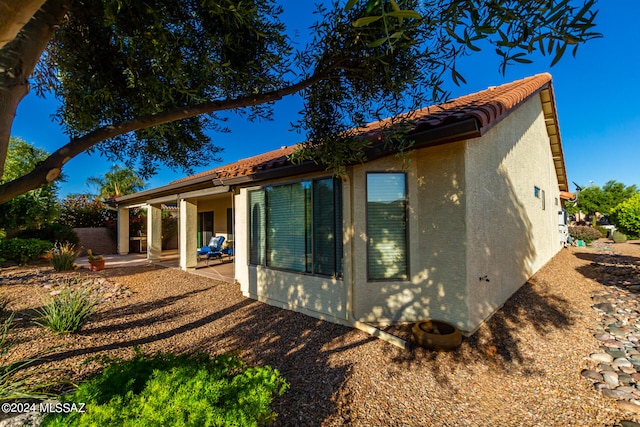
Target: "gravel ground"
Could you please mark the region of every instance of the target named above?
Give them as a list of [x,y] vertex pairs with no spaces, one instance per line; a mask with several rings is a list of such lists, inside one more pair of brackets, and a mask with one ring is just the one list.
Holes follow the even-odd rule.
[[[0,293],[14,299],[9,308],[16,310],[17,325],[12,338],[16,344],[9,360],[40,355],[40,368],[51,369],[51,376],[69,377],[75,382],[99,370],[96,356],[131,357],[136,346],[147,352],[167,351],[180,352],[203,351],[213,354],[233,351],[250,364],[268,364],[277,368],[292,387],[272,405],[279,415],[276,426],[615,426],[626,420],[640,421],[637,415],[626,412],[593,388],[592,382],[580,376],[582,369],[594,367],[588,356],[600,347],[593,335],[599,319],[589,296],[610,282],[594,264],[604,254],[621,253],[628,261],[640,266],[640,241],[614,245],[601,241],[592,247],[564,249],[528,282],[500,310],[455,352],[439,353],[417,348],[409,353],[359,331],[326,322],[243,298],[237,286],[170,269],[151,266],[108,269],[94,274],[83,269],[76,273],[56,274],[49,267],[9,268],[0,272]],[[103,300],[80,334],[59,336],[32,324],[33,308],[41,307],[44,299],[77,275],[76,286],[92,286]],[[407,327],[393,327],[388,331],[407,337]],[[626,270],[624,274],[637,274],[638,269]]]

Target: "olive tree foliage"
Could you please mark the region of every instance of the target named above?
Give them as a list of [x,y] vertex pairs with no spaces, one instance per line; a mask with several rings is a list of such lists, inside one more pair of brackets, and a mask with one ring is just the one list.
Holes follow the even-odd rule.
[[[15,108],[33,83],[39,92],[53,91],[61,103],[57,116],[70,140],[30,173],[0,187],[0,203],[55,179],[65,162],[82,152],[95,150],[111,159],[138,166],[144,177],[151,173],[158,161],[186,170],[214,160],[220,149],[205,131],[226,129],[220,111],[246,112],[248,119],[270,119],[273,103],[288,95],[301,94],[305,104],[295,125],[309,140],[294,157],[298,160],[312,159],[334,169],[363,157],[368,142],[357,138],[357,133],[349,131],[369,121],[446,99],[446,81],[465,82],[455,65],[459,58],[483,48],[495,49],[501,60],[501,69],[514,62],[529,62],[534,51],[550,56],[555,64],[569,47],[575,53],[579,45],[595,37],[596,0],[366,0],[337,1],[318,8],[311,40],[301,46],[291,39],[281,18],[282,7],[274,0],[54,0],[47,0],[13,40],[0,49],[0,172]],[[408,123],[389,122],[387,142],[402,151],[412,144],[402,133]],[[21,0],[0,0],[18,5]],[[402,116],[409,123],[411,116]]]

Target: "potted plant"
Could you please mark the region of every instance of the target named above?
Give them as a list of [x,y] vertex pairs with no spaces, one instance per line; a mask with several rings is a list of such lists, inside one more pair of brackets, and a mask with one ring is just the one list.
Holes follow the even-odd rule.
[[90,270],[93,271],[99,271],[104,270],[105,266],[105,262],[104,258],[100,255],[94,256],[91,249],[90,248],[87,252],[88,256],[88,261],[90,266]]

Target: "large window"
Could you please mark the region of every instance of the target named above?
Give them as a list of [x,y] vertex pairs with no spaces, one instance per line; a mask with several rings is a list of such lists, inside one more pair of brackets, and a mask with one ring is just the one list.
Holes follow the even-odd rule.
[[250,238],[250,263],[256,265],[266,265],[273,268],[330,276],[340,276],[342,269],[342,223],[341,190],[340,181],[332,178],[315,180],[307,180],[290,184],[272,186],[249,192]]
[[402,173],[367,173],[367,244],[368,280],[406,279],[408,274],[407,237],[407,204],[406,175]]

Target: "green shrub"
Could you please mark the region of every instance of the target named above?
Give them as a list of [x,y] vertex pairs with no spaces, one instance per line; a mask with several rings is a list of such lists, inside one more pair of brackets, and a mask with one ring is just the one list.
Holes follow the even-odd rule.
[[577,240],[582,240],[589,243],[602,237],[602,234],[596,229],[592,227],[588,226],[569,226],[569,232],[570,236]]
[[[4,401],[19,398],[32,396],[29,377],[22,374],[21,368],[25,367],[30,361],[22,361],[6,365],[0,365],[0,401]],[[12,328],[14,314],[12,313],[0,322],[0,357],[4,358],[10,350],[12,346],[8,335]]]
[[78,255],[75,245],[70,243],[63,243],[65,244],[57,245],[52,251],[52,255],[51,259],[52,265],[55,271],[72,271],[74,268],[74,262]]
[[640,194],[636,194],[636,195],[625,201],[617,205],[611,212],[610,219],[622,233],[629,235],[636,236],[640,235]]
[[[4,229],[0,228],[0,247],[1,249],[1,243],[6,237],[6,232]],[[2,250],[0,249],[0,262],[4,262],[6,261],[6,257],[5,259],[2,254]]]
[[14,239],[0,240],[0,258],[3,258],[15,261],[20,264],[26,264],[30,261],[36,259],[40,256],[46,254],[52,247],[53,243],[48,241],[37,239],[32,239],[12,238]]
[[36,311],[40,317],[34,322],[41,326],[46,327],[56,333],[73,333],[79,330],[92,313],[97,302],[92,296],[90,289],[80,290],[78,289],[74,290],[69,287],[65,287],[61,292],[42,308]]
[[79,238],[76,232],[72,228],[67,225],[59,223],[51,223],[43,225],[40,229],[28,229],[20,232],[18,237],[23,238],[38,238],[42,240],[47,240],[53,242],[60,242],[64,243],[67,242],[76,245],[79,243]]
[[612,238],[615,243],[623,243],[627,241],[628,239],[627,235],[617,230],[615,230],[612,235]]
[[282,395],[288,386],[277,370],[268,366],[247,368],[242,360],[230,355],[220,355],[212,358],[205,354],[175,356],[171,354],[160,354],[150,356],[139,353],[131,361],[115,361],[96,377],[80,384],[74,393],[63,397],[66,402],[86,402],[86,413],[51,414],[43,421],[43,426],[108,426],[203,426],[257,426],[274,422],[276,415],[270,408],[273,397]]

